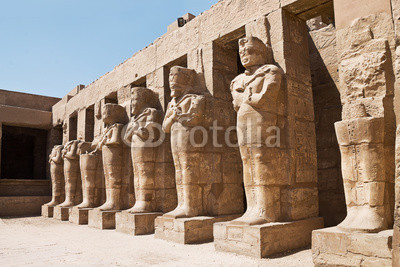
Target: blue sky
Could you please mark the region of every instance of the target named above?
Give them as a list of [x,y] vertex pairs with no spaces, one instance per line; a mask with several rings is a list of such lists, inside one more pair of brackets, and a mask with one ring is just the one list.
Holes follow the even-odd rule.
[[167,26],[179,17],[188,12],[197,15],[211,7],[217,0],[94,0],[0,0],[0,89],[4,89],[43,95],[62,97],[78,84],[89,84],[152,42],[166,32]]

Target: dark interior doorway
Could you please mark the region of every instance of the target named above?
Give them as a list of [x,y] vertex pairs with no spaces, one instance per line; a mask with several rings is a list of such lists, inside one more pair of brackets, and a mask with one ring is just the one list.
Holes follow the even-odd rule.
[[47,157],[46,153],[47,131],[43,130],[20,127],[7,126],[3,126],[3,132],[1,150],[2,159],[1,162],[1,179],[46,179],[46,165]]

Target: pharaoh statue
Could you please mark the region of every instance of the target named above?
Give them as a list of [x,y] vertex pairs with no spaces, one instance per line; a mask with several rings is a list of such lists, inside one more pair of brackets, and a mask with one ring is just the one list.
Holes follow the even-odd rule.
[[78,146],[81,141],[75,140],[74,141],[70,141],[65,145],[63,151],[62,149],[62,154],[64,162],[65,191],[65,201],[57,206],[64,207],[72,207],[77,204],[81,202],[81,181],[80,177],[79,156]]
[[158,107],[158,97],[152,90],[141,87],[132,88],[131,111],[132,118],[129,123],[124,137],[131,145],[131,156],[133,165],[136,203],[128,212],[133,213],[144,213],[157,211],[156,202],[156,183],[155,179],[156,173],[156,160],[158,148],[157,143],[160,137],[160,129],[156,126],[161,125],[162,119],[162,115]]
[[102,176],[99,172],[101,165],[101,155],[98,151],[90,153],[88,153],[91,149],[91,143],[84,142],[80,143],[78,148],[80,156],[80,165],[82,184],[82,188],[83,202],[76,207],[79,209],[86,209],[93,208],[97,207],[101,205],[102,197],[102,189],[104,189],[102,182]]
[[98,208],[101,211],[113,211],[127,208],[128,202],[127,182],[124,176],[123,169],[124,165],[122,131],[127,117],[125,108],[119,105],[109,103],[104,106],[102,116],[105,127],[102,137],[93,154],[100,150],[102,151],[102,159],[105,179],[106,197],[106,202]]
[[194,127],[201,126],[205,127],[207,122],[205,114],[206,106],[206,96],[196,93],[195,86],[196,71],[189,69],[175,66],[171,68],[169,79],[172,99],[168,106],[163,123],[163,130],[167,133],[171,133],[171,146],[175,168],[175,175],[178,199],[178,206],[172,211],[164,215],[175,218],[186,217],[192,217],[200,215],[205,215],[206,211],[203,202],[203,194],[201,184],[205,184],[204,183],[201,171],[204,155],[202,149],[195,146],[191,140],[190,134]]
[[61,204],[65,196],[64,185],[65,181],[64,180],[64,164],[62,156],[63,145],[58,145],[53,147],[52,151],[49,157],[50,169],[51,178],[52,186],[52,201],[44,205],[52,207]]
[[[248,225],[257,225],[266,223],[279,221],[281,215],[280,206],[273,203],[272,190],[269,186],[277,174],[273,171],[277,166],[271,166],[271,159],[267,155],[271,155],[272,148],[265,142],[268,137],[268,128],[277,126],[277,106],[279,93],[282,88],[283,70],[273,64],[272,50],[270,46],[266,45],[259,39],[255,37],[247,37],[239,40],[239,52],[242,64],[246,68],[245,73],[241,74],[234,79],[231,84],[231,91],[233,98],[233,104],[237,114],[237,122],[238,142],[243,165],[243,171],[245,191],[247,202],[247,209],[243,216],[231,222],[234,223]],[[256,135],[260,132],[260,136]]]
[[347,209],[347,216],[338,226],[340,230],[371,233],[379,232],[392,227],[393,223],[393,193],[395,130],[395,119],[393,111],[393,90],[390,79],[390,74],[393,70],[388,62],[391,56],[390,51],[387,46],[387,40],[374,37],[373,30],[363,19],[354,20],[349,30],[349,41],[342,43],[339,67],[340,91],[342,106],[342,121],[334,123],[341,154],[341,164],[345,197]]

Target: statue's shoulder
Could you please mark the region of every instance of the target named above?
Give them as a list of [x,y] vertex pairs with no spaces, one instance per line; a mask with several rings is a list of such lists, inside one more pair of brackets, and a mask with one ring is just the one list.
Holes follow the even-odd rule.
[[244,80],[245,75],[246,77],[245,73],[241,73],[243,74],[240,74],[233,79],[231,83],[233,84]]
[[266,64],[259,68],[256,72],[256,74],[259,73],[263,73],[267,74],[268,73],[275,74],[281,76],[284,74],[283,69],[275,65],[271,64]]
[[143,114],[155,114],[159,112],[160,111],[155,108],[146,108],[143,112]]
[[205,95],[201,94],[195,94],[191,93],[193,94],[186,94],[182,99],[180,102],[182,103],[190,100],[190,101],[194,102],[192,101],[201,101],[205,99]]
[[155,121],[159,121],[161,119],[162,115],[162,111],[155,108],[147,108],[144,110],[144,114],[146,114],[146,117],[152,117]]

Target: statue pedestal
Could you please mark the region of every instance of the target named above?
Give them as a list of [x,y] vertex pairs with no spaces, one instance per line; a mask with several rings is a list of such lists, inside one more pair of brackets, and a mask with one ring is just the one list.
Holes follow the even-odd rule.
[[116,231],[128,234],[134,235],[138,235],[153,234],[155,230],[154,222],[156,218],[164,214],[160,212],[148,213],[142,213],[132,214],[126,211],[122,211],[124,212],[117,213],[115,218],[116,222]]
[[87,208],[89,209],[80,209],[76,207],[71,208],[71,212],[69,217],[69,221],[72,223],[80,225],[87,225],[88,223],[88,221],[89,211],[93,209]]
[[118,213],[121,211],[101,211],[97,209],[93,209],[89,211],[88,219],[88,223],[89,227],[91,227],[103,230],[106,229],[115,229],[116,221],[115,222],[116,213]]
[[164,215],[155,219],[155,237],[161,239],[178,243],[185,244],[193,244],[209,242],[213,242],[213,224],[217,222],[229,221],[240,217],[240,215],[228,215],[216,217],[209,217],[203,216],[187,218],[178,218],[168,217]]
[[316,266],[392,266],[392,253],[391,249],[393,233],[393,230],[388,230],[377,233],[368,233],[346,232],[335,227],[318,230],[312,232],[312,247],[313,261]]
[[53,217],[55,219],[57,219],[63,221],[68,221],[69,219],[69,217],[72,207],[62,207],[56,206],[55,208],[54,206]]
[[42,217],[51,218],[53,217],[54,207],[51,207],[46,205],[42,205],[41,209],[41,213]]
[[323,228],[323,218],[317,217],[293,222],[271,223],[250,226],[248,225],[235,225],[230,222],[222,223],[216,223],[214,226],[214,243],[216,251],[230,252],[249,256],[257,258],[264,258],[274,254],[280,253],[294,249],[306,247],[311,243],[311,238],[312,230]]

